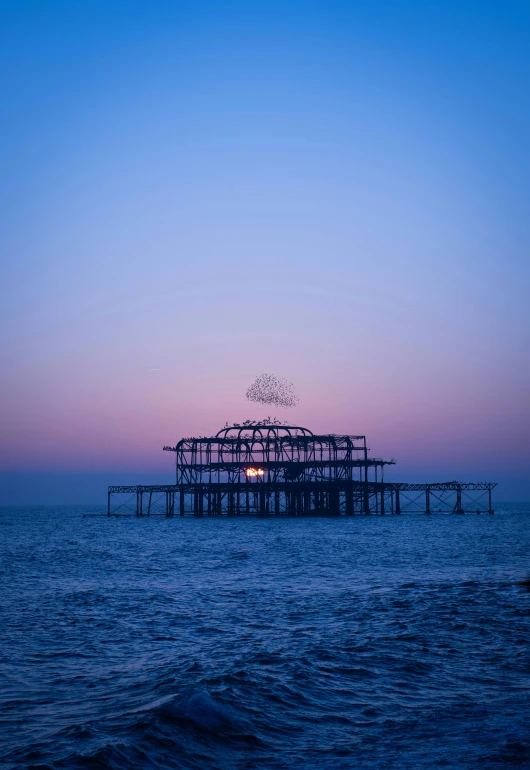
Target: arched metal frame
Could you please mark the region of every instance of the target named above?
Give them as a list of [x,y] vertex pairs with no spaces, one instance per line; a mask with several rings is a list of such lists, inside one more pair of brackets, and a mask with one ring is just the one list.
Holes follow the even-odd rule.
[[379,507],[380,490],[373,485],[383,482],[383,468],[395,461],[369,457],[365,435],[316,435],[307,428],[294,425],[277,426],[264,424],[226,426],[213,437],[184,438],[174,447],[163,448],[176,453],[176,485],[180,490],[180,510],[198,515],[219,513],[233,515],[244,513],[306,515],[366,512]]
[[[297,426],[283,426],[254,425],[248,427],[234,426],[225,428],[210,438],[193,438],[183,439],[174,447],[163,447],[167,451],[173,451],[176,455],[176,484],[262,484],[355,481],[377,481],[377,468],[383,470],[385,465],[394,464],[394,460],[385,460],[369,457],[365,436],[339,435],[315,435],[310,430]],[[250,476],[246,473],[250,468],[263,471],[262,475]]]

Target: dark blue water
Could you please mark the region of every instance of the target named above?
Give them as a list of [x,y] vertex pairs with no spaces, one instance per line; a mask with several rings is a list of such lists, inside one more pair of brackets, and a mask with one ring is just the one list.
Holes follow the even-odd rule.
[[295,520],[239,519],[131,519],[82,518],[89,509],[0,509],[1,603],[0,692],[1,760],[11,768],[303,768],[530,767],[530,592],[519,583],[530,573],[530,506],[500,506],[495,516],[447,515]]

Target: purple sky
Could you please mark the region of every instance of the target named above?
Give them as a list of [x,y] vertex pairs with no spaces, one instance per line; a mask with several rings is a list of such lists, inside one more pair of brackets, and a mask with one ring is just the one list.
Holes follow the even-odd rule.
[[[530,499],[529,243],[530,7],[522,2],[356,2],[151,2],[35,3],[2,3],[3,120],[0,125],[2,220],[1,502],[71,502],[79,482],[79,502],[104,500],[106,483],[171,477],[171,457],[160,449],[187,435],[215,433],[224,423],[272,415],[323,432],[365,433],[374,454],[397,459],[391,478],[407,480],[491,480],[500,482],[497,499]],[[243,396],[250,383],[264,371],[294,382],[302,404],[290,411],[250,405]]]

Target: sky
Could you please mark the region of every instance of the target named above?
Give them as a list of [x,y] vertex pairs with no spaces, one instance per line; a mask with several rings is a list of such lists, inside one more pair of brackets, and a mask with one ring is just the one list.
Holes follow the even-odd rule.
[[[374,456],[396,459],[392,480],[497,480],[497,500],[530,500],[530,154],[530,6],[526,0],[364,0],[191,0],[0,0],[0,166],[1,326],[0,504],[97,503],[106,500],[106,484],[172,481],[174,455],[160,451],[184,436],[215,434],[225,423],[271,416],[321,432],[366,434]],[[292,381],[301,404],[290,411],[247,403],[245,389],[263,372]]]

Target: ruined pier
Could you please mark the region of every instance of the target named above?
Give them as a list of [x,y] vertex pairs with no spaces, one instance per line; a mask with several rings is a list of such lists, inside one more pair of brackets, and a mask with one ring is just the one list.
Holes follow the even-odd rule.
[[497,484],[490,482],[465,482],[455,481],[415,484],[384,481],[384,468],[396,461],[370,457],[365,436],[327,434],[318,436],[306,428],[265,423],[248,423],[224,428],[212,437],[184,438],[175,447],[167,446],[163,450],[174,452],[176,459],[176,477],[174,485],[109,486],[107,515],[161,516],[315,516],[396,515],[407,513],[492,513],[492,491]]

